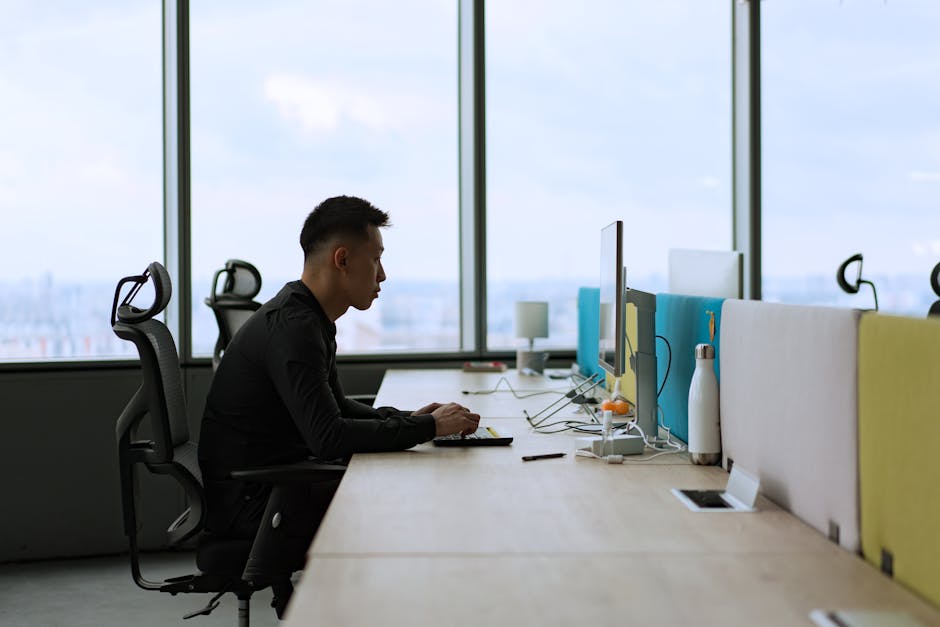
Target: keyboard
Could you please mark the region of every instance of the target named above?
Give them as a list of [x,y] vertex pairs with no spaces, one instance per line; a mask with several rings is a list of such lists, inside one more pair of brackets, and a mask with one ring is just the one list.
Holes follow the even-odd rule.
[[508,445],[513,441],[513,436],[504,430],[488,426],[478,428],[475,432],[466,436],[462,436],[458,434],[437,437],[432,441],[435,446],[493,446]]

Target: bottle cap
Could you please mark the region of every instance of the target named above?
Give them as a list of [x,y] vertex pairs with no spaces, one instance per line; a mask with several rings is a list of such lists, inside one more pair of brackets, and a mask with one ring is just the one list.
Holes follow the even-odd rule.
[[695,359],[714,359],[715,353],[713,345],[709,344],[702,343],[695,346]]

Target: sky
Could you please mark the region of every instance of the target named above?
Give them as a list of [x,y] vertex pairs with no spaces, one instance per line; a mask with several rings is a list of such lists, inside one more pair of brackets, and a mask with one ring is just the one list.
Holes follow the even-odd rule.
[[[206,279],[228,257],[248,258],[268,276],[293,277],[300,269],[297,234],[306,214],[326,196],[344,193],[363,195],[391,213],[394,226],[385,233],[389,278],[453,280],[458,273],[456,3],[434,0],[370,2],[193,2],[191,18],[193,276]],[[731,246],[730,57],[730,3],[726,2],[493,2],[487,8],[487,232],[491,280],[596,278],[600,227],[621,218],[627,226],[626,261],[636,276],[665,272],[669,247],[726,249]],[[864,250],[867,266],[881,273],[928,272],[940,255],[940,41],[940,7],[932,2],[813,1],[764,4],[764,272],[784,276],[831,273],[846,256]],[[64,280],[113,279],[162,256],[160,2],[52,3],[6,2],[0,32],[0,111],[0,281],[49,274]]]

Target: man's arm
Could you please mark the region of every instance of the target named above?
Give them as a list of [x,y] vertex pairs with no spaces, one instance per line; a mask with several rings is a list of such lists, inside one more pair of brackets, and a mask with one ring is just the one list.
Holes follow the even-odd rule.
[[[340,382],[335,366],[333,366],[329,374],[329,380],[333,395],[339,407],[341,415],[346,418],[357,419],[384,419],[397,414],[409,415],[414,412],[398,410],[392,407],[382,407],[376,408],[347,397]],[[422,411],[416,413],[430,414],[430,411]]]
[[411,415],[419,413],[426,414],[430,414],[430,412],[415,412],[400,410],[393,407],[384,406],[376,408],[347,397],[343,397],[343,402],[339,403],[341,415],[347,418],[356,419],[384,419],[396,415]]
[[[353,453],[403,450],[433,438],[436,433],[435,418],[430,415],[412,415],[388,412],[384,417],[380,411],[359,403],[351,407],[352,401],[344,397],[342,410],[330,384],[330,356],[319,332],[299,320],[273,333],[265,355],[266,367],[279,394],[307,445],[315,456],[325,459],[345,457]],[[356,418],[347,416],[343,410],[352,411]]]

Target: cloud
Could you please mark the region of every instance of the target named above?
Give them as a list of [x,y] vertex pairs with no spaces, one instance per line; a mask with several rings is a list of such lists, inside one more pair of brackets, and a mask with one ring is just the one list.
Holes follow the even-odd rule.
[[933,240],[924,242],[916,241],[912,243],[912,250],[913,254],[918,257],[929,256],[934,257],[940,253],[940,240]]
[[280,114],[287,120],[299,122],[304,131],[311,133],[328,133],[336,130],[342,120],[346,119],[374,131],[389,131],[392,123],[374,98],[342,85],[292,75],[271,75],[264,82],[264,96],[276,105]]
[[704,175],[706,176],[701,176],[696,179],[697,183],[707,188],[719,188],[721,184],[721,179],[717,178],[719,177]]
[[20,160],[13,151],[8,151],[0,150],[0,180],[6,178],[13,179],[22,176],[24,171]]
[[128,178],[127,173],[124,168],[112,162],[106,161],[97,161],[82,165],[77,171],[77,177],[79,181],[95,184],[111,185],[125,182]]
[[923,171],[913,171],[909,173],[909,180],[913,182],[940,182],[940,171],[931,172]]

